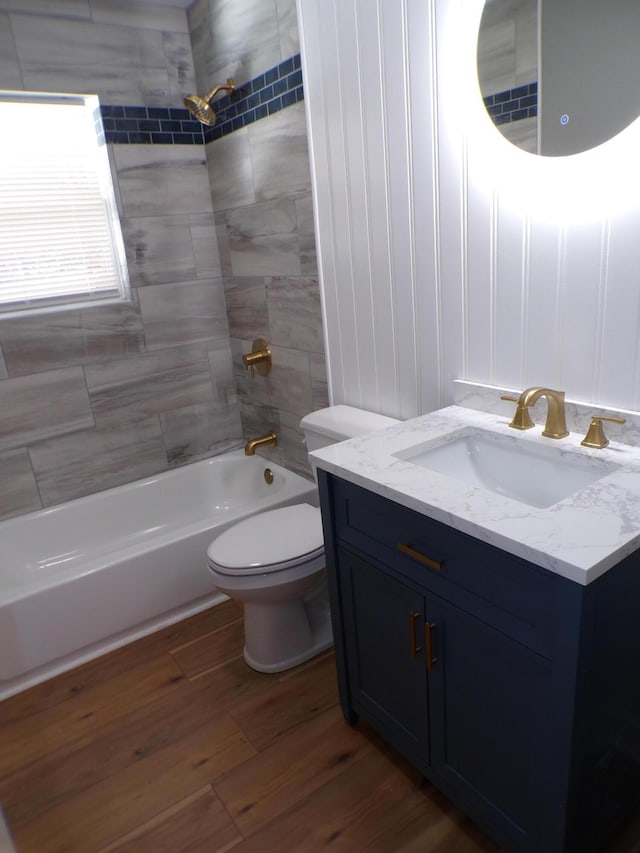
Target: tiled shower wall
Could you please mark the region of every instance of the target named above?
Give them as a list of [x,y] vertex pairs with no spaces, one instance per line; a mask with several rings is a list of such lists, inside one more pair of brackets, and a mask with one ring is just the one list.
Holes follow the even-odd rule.
[[[488,109],[505,137],[524,150],[536,153],[537,139],[537,117],[523,118],[521,108],[526,107],[531,116],[536,116],[536,110],[530,107],[537,104],[538,57],[538,0],[495,0],[484,7],[478,42],[478,74],[483,97],[491,99]],[[518,118],[514,122],[512,110]]]
[[[225,293],[235,376],[244,436],[258,436],[273,428],[278,435],[280,446],[263,450],[264,455],[306,474],[309,470],[298,421],[308,412],[328,404],[319,290],[315,249],[307,135],[303,103],[298,103],[206,145],[207,159]],[[252,79],[300,50],[294,0],[195,0],[188,13],[199,91],[206,91],[231,75],[237,82]],[[273,350],[273,367],[268,377],[250,377],[242,367],[241,357],[258,337],[268,340]]]
[[[282,440],[275,456],[293,468],[304,465],[297,425],[300,416],[326,400],[304,122],[301,104],[207,145],[110,145],[110,154],[133,288],[132,303],[0,320],[0,517],[9,517],[134,480],[237,446],[246,437],[275,426]],[[183,94],[203,88],[195,79],[189,24],[185,11],[157,6],[78,0],[44,4],[38,0],[0,1],[0,88],[98,93],[103,103],[180,107]],[[274,370],[267,381],[249,381],[241,372],[240,355],[252,338],[262,334],[274,344]],[[276,32],[290,32],[281,45],[286,54],[296,37],[294,4],[272,4]],[[232,149],[235,138],[239,151],[271,150],[272,160],[241,161]],[[246,185],[249,180],[254,192],[238,201],[222,188],[229,183]],[[229,71],[240,81],[255,76],[246,56]],[[191,15],[195,52],[201,60],[207,48]],[[226,155],[228,165],[218,187],[209,187]],[[256,65],[277,65],[256,49]],[[300,322],[311,330],[300,350]],[[278,142],[284,131],[291,149],[282,150]],[[249,316],[255,310],[261,328],[254,328]],[[255,15],[266,4],[255,2]],[[258,289],[262,302],[249,294]]]

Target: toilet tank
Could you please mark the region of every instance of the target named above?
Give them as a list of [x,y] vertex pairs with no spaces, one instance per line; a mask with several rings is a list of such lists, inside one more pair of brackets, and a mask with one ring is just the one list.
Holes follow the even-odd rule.
[[301,427],[304,432],[308,451],[312,451],[328,445],[394,425],[400,421],[395,419],[346,405],[337,405],[314,411],[302,418]]

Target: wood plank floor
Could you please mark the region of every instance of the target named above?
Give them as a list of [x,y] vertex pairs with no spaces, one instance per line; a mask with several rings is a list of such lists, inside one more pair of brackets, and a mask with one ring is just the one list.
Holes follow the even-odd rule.
[[[338,705],[332,652],[281,675],[262,675],[248,668],[242,658],[242,614],[230,601],[4,701],[0,706],[0,802],[20,853],[82,853],[86,851],[135,851],[142,853],[213,851],[300,853],[326,850],[377,853],[475,853],[499,848],[429,784],[418,785],[415,772],[362,723],[353,729],[345,724]],[[639,853],[640,819],[614,845],[611,853]]]

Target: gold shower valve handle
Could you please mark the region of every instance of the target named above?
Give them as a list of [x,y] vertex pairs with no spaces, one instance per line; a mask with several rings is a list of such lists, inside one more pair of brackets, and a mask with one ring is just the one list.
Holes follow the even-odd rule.
[[260,376],[265,376],[270,372],[272,364],[271,350],[266,340],[260,338],[253,340],[252,352],[242,356],[243,365],[249,372],[252,377],[257,372]]
[[608,416],[592,416],[590,425],[584,439],[580,442],[582,446],[598,449],[602,449],[608,445],[609,441],[606,436],[602,425],[602,421],[606,421],[621,424],[626,423],[624,418]]

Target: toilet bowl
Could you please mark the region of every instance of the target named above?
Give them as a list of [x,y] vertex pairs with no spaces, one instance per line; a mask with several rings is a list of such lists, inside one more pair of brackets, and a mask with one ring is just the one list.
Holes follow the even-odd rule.
[[[244,604],[244,659],[256,671],[271,673],[286,670],[311,658],[332,645],[331,618],[325,576],[324,544],[320,509],[306,502],[270,510],[245,519],[227,529],[211,543],[207,551],[208,566],[220,591]],[[335,406],[314,412],[302,419],[307,447],[311,450],[397,423],[394,419],[346,406]]]
[[320,509],[305,503],[271,510],[246,519],[223,532],[208,548],[207,555],[209,568],[219,589],[231,598],[244,603],[245,640],[244,657],[249,666],[261,672],[278,672],[304,662],[332,645],[332,636],[327,598],[324,587],[324,549]]

